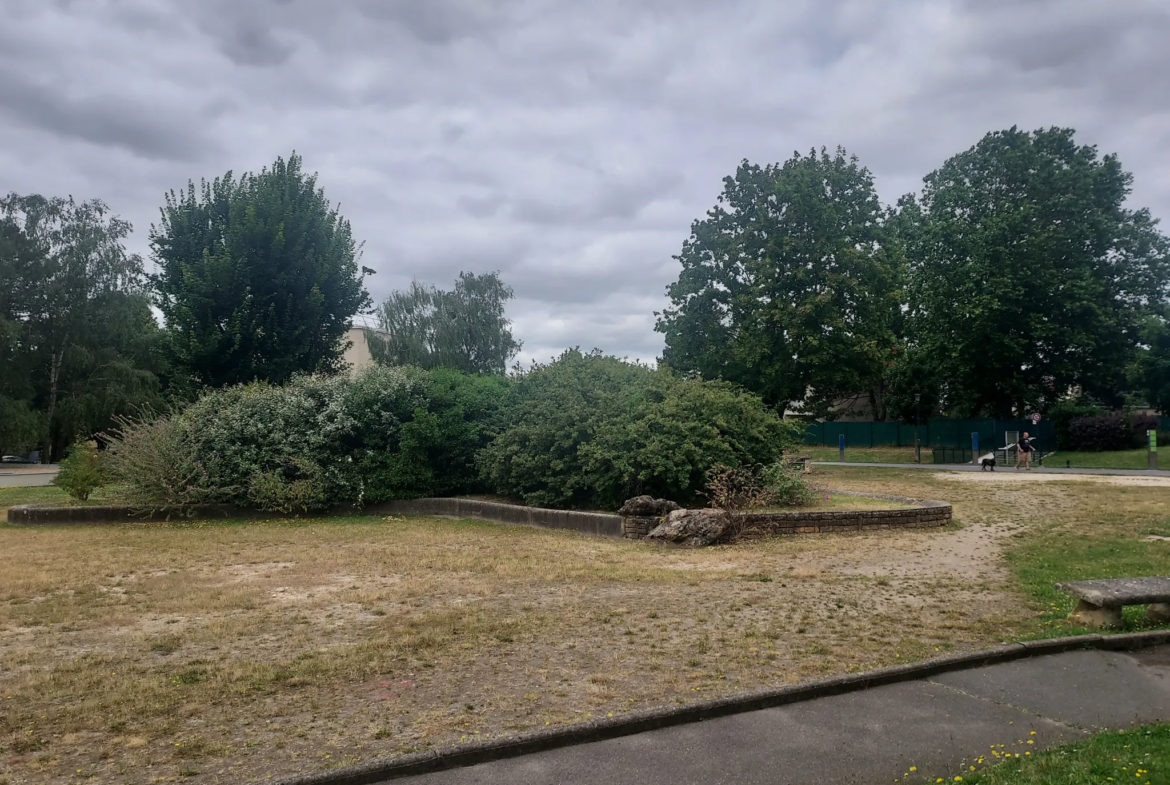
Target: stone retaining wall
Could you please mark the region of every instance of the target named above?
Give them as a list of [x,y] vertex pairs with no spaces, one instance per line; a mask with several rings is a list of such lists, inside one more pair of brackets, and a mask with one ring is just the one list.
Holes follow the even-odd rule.
[[[657,517],[623,517],[611,514],[545,509],[459,498],[427,498],[389,502],[364,509],[365,514],[426,515],[486,520],[495,522],[572,530],[591,535],[642,539],[661,521]],[[812,533],[900,528],[926,528],[946,525],[951,522],[952,510],[950,503],[844,491],[830,491],[835,494],[871,497],[913,505],[911,509],[812,512],[757,513],[741,516],[738,537],[743,538]],[[8,508],[8,522],[15,524],[83,524],[156,520],[179,517],[282,517],[271,514],[209,506],[179,514],[174,511],[162,511],[144,516],[125,506],[58,507],[43,505],[21,505]]]
[[[902,497],[847,491],[829,491],[835,495],[854,496],[879,499],[910,505],[912,509],[821,511],[800,511],[777,513],[750,513],[740,516],[736,522],[738,531],[733,538],[744,539],[797,534],[909,528],[930,528],[948,525],[952,520],[952,506],[947,502],[931,500],[918,500]],[[662,520],[658,518],[623,518],[623,535],[629,539],[642,539]]]
[[367,509],[366,512],[376,514],[427,515],[476,519],[549,528],[567,529],[594,535],[613,537],[623,537],[622,517],[611,514],[546,509],[458,498],[428,498],[413,500],[391,501]]
[[[203,506],[178,510],[162,510],[144,513],[128,506],[58,506],[33,504],[8,507],[7,518],[9,524],[83,524],[154,521],[189,518],[216,518],[257,517],[261,514],[253,511],[242,511],[220,506]],[[263,514],[267,517],[275,517],[271,514]]]

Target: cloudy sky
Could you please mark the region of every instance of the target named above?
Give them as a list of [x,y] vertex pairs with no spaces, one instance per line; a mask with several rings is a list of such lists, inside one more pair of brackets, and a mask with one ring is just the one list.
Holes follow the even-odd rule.
[[375,300],[415,278],[449,286],[459,270],[499,271],[518,293],[509,311],[526,357],[546,358],[570,345],[652,360],[662,347],[652,325],[691,222],[711,207],[738,161],[776,162],[813,147],[843,145],[873,171],[886,202],[918,187],[922,176],[993,129],[1058,125],[1077,128],[1080,141],[1117,154],[1136,178],[1132,202],[1170,220],[1170,4],[1162,0],[787,0],[780,2],[653,0],[0,0],[0,190],[102,198],[137,227],[133,248],[141,252],[166,190],[229,170],[254,170],[296,149],[366,243],[362,263],[379,271],[367,281]]

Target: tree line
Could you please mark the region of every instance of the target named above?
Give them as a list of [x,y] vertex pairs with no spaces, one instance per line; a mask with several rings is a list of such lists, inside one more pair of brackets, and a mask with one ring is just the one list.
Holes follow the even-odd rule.
[[[101,201],[13,194],[0,199],[0,452],[22,455],[36,447],[45,461],[58,459],[75,440],[108,430],[118,418],[181,408],[207,391],[257,381],[281,384],[303,374],[333,374],[341,369],[346,332],[355,314],[369,311],[372,302],[362,280],[374,270],[358,266],[361,250],[350,225],[295,154],[255,173],[227,174],[165,194],[158,224],[150,226],[149,243],[153,271],[125,246],[133,228]],[[371,337],[372,350],[384,363],[453,367],[472,373],[502,373],[521,345],[512,338],[503,304],[514,295],[496,274],[461,273],[452,292],[416,283],[409,290],[393,293],[377,312],[382,329]]]
[[925,177],[922,191],[887,207],[879,202],[871,173],[842,149],[797,154],[783,164],[760,166],[745,161],[725,183],[717,205],[695,223],[678,257],[683,272],[668,288],[670,306],[658,315],[656,329],[666,336],[662,362],[686,373],[731,380],[759,393],[769,404],[826,417],[840,400],[862,395],[876,419],[913,419],[919,406],[923,413],[1007,418],[1046,411],[1070,396],[1118,407],[1129,392],[1170,413],[1170,331],[1167,320],[1170,245],[1147,210],[1126,207],[1133,180],[1115,155],[1099,156],[1095,147],[1076,144],[1072,129],[1053,128],[1027,132],[1015,128],[990,134]]
[[[825,417],[841,399],[862,397],[877,419],[912,419],[915,413],[1010,417],[1067,405],[1070,397],[1116,407],[1133,394],[1170,413],[1170,245],[1147,210],[1125,206],[1134,180],[1115,157],[1076,143],[1072,129],[1010,130],[988,135],[925,177],[922,191],[883,206],[869,171],[842,149],[799,154],[779,165],[740,164],[713,208],[694,224],[677,258],[683,268],[655,325],[666,340],[660,363],[685,376],[724,380],[756,393],[771,407]],[[255,173],[225,176],[168,193],[148,237],[153,270],[124,246],[132,228],[100,201],[12,194],[0,200],[0,451],[17,454],[39,447],[44,461],[58,458],[75,439],[107,430],[115,418],[183,406],[209,390],[257,381],[281,384],[299,375],[337,373],[350,319],[372,306],[351,227],[295,154]],[[494,273],[463,273],[450,291],[417,282],[390,295],[376,311],[380,329],[369,337],[378,362],[501,376],[519,349],[504,311],[514,292]]]

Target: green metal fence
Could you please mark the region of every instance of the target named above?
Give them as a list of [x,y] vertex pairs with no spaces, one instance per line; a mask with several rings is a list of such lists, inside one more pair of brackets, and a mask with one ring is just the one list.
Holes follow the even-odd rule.
[[[957,419],[934,418],[920,423],[918,433],[924,448],[936,447],[972,450],[973,443],[972,434],[978,434],[979,452],[1002,448],[1008,443],[1007,434],[1028,432],[1038,447],[1047,452],[1055,449],[1055,437],[1052,422],[1044,420],[1034,426],[1030,420],[1000,420],[983,418]],[[915,424],[883,422],[823,422],[809,424],[805,440],[808,445],[834,447],[839,446],[839,436],[845,436],[845,448],[865,448],[887,446],[915,446]],[[1163,428],[1170,423],[1170,418],[1163,418]]]

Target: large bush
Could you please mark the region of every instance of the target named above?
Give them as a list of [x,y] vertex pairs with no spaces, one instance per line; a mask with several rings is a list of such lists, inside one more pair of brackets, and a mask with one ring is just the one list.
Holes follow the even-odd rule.
[[1100,407],[1090,403],[1066,399],[1058,402],[1050,409],[1046,416],[1053,425],[1057,449],[1070,450],[1077,449],[1072,446],[1073,442],[1070,431],[1071,424],[1074,419],[1096,415],[1109,414]]
[[769,464],[779,459],[782,448],[800,443],[804,426],[785,422],[753,395],[722,382],[681,379],[667,370],[657,370],[594,353],[569,350],[553,363],[536,367],[514,382],[504,410],[500,435],[479,455],[484,481],[502,495],[518,497],[533,505],[614,510],[633,495],[644,494],[691,502],[704,487],[706,471],[711,467]]
[[318,510],[341,504],[375,503],[387,500],[479,490],[473,457],[491,435],[490,424],[508,383],[502,378],[472,376],[449,371],[375,367],[355,376],[300,377],[281,387],[262,383],[232,387],[209,393],[183,411],[167,417],[125,423],[110,439],[110,470],[128,486],[128,494],[141,506],[162,507],[214,502],[275,511]]
[[1147,443],[1147,430],[1157,430],[1159,419],[1155,416],[1119,413],[1075,417],[1071,420],[1068,427],[1068,450],[1098,451],[1125,450],[1141,447]]

